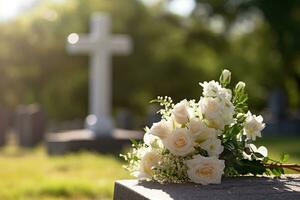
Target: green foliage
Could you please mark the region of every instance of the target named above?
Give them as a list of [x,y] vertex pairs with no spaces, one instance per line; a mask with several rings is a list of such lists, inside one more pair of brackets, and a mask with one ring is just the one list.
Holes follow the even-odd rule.
[[248,94],[246,92],[244,87],[239,86],[239,82],[234,89],[233,99],[233,103],[235,107],[235,111],[238,113],[246,113],[248,110]]
[[234,168],[239,174],[244,175],[248,174],[259,175],[259,174],[261,175],[266,172],[266,167],[265,167],[263,162],[259,160],[251,160],[241,159],[235,163]]
[[288,161],[290,157],[290,155],[286,153],[282,153],[280,159],[281,162],[284,163]]

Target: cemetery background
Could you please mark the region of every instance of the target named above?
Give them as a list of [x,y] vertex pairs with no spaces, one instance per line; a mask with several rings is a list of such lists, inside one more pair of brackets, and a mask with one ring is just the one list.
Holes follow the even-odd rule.
[[[232,1],[193,1],[196,7],[188,14],[182,16],[171,12],[166,0],[149,1],[145,4],[140,0],[112,0],[108,1],[84,0],[42,1],[36,0],[15,18],[0,21],[0,144],[4,139],[4,133],[18,132],[14,127],[25,127],[16,125],[23,109],[19,106],[38,103],[47,116],[47,132],[52,132],[77,128],[82,128],[84,119],[88,113],[88,56],[69,56],[65,48],[65,39],[71,32],[88,33],[90,16],[96,11],[105,11],[111,14],[113,22],[112,32],[129,34],[133,41],[133,52],[128,56],[113,57],[113,95],[112,99],[113,113],[119,127],[131,129],[141,129],[154,118],[153,110],[156,110],[147,103],[158,95],[169,95],[176,101],[185,98],[197,98],[202,90],[197,86],[199,81],[216,79],[220,71],[225,67],[233,71],[234,81],[243,80],[248,84],[247,89],[251,97],[250,104],[255,110],[263,114],[272,127],[266,134],[272,137],[257,142],[270,148],[270,154],[277,158],[282,150],[291,154],[291,162],[300,162],[299,135],[299,91],[300,43],[299,34],[300,4],[296,1],[249,1],[245,4],[236,4]],[[111,199],[113,183],[115,179],[128,178],[128,174],[121,168],[122,162],[114,157],[86,152],[58,157],[48,157],[42,144],[32,149],[16,148],[16,142],[10,133],[7,141],[7,145],[0,150],[0,199],[54,199],[58,198],[73,199]],[[41,115],[33,114],[37,117],[39,125],[44,122]],[[35,116],[27,119],[35,121]]]

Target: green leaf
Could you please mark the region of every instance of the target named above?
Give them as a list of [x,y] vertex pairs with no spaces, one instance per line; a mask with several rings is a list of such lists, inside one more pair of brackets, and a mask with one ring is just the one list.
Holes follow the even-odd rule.
[[279,167],[274,167],[270,169],[271,173],[275,176],[279,176],[283,174],[284,174],[284,172],[283,168],[278,166]]
[[257,175],[258,174],[262,174],[266,172],[266,169],[262,161],[256,160],[250,160],[242,159],[237,162],[236,162],[234,167],[237,172],[242,175],[249,174]]
[[282,161],[280,162],[284,162],[283,163],[288,161],[289,157],[290,158],[289,154],[285,153],[282,153],[281,156],[280,160]]

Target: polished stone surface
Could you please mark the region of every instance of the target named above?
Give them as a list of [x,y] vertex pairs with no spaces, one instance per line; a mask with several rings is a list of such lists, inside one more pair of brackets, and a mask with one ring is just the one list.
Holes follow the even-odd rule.
[[288,175],[281,178],[259,177],[251,177],[225,178],[221,184],[204,186],[190,183],[182,184],[163,184],[134,180],[120,180],[115,182],[114,200],[121,200],[125,199],[136,200],[208,200],[255,200],[259,199],[264,200],[268,199],[273,200],[300,200],[300,174],[295,174],[293,175]]

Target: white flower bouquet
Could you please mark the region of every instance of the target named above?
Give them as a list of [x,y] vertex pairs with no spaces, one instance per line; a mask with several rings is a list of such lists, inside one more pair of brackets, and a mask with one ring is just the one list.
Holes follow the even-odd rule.
[[132,151],[125,155],[121,155],[127,162],[125,168],[129,170],[132,175],[140,179],[151,180],[157,181],[161,183],[170,182],[174,183],[191,182],[197,183],[205,185],[210,184],[220,184],[222,176],[236,176],[250,174],[256,175],[260,174],[279,176],[284,173],[284,168],[289,168],[299,171],[299,165],[283,164],[289,155],[283,154],[281,161],[276,161],[268,157],[268,152],[266,147],[262,146],[258,148],[250,142],[255,141],[257,137],[261,137],[261,132],[265,127],[262,116],[257,116],[249,112],[247,102],[248,96],[245,90],[245,83],[240,82],[235,86],[233,90],[226,88],[230,83],[231,79],[231,72],[227,70],[223,70],[219,82],[215,81],[200,83],[203,89],[203,93],[199,101],[193,100],[183,100],[175,105],[170,97],[160,97],[152,101],[160,104],[164,108],[159,111],[161,115],[161,121],[153,124],[151,128],[146,127],[143,142],[133,141],[132,147]]

